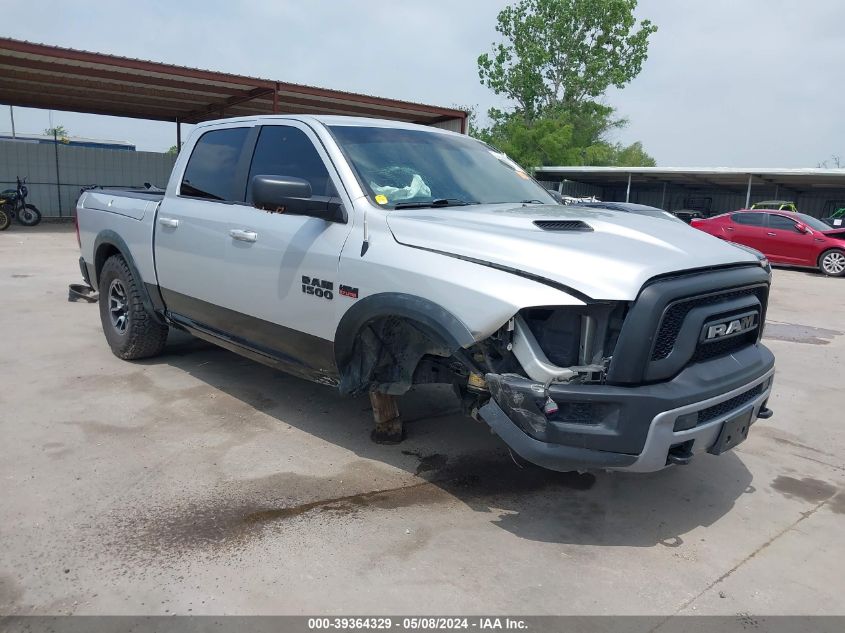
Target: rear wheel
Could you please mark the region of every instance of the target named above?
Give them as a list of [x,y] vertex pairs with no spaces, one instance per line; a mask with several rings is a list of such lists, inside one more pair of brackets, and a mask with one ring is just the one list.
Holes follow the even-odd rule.
[[40,211],[33,205],[27,204],[17,213],[17,218],[20,223],[25,226],[34,226],[40,223],[42,218]]
[[166,342],[168,331],[168,327],[160,322],[155,315],[144,306],[139,280],[135,278],[125,261],[120,255],[113,255],[105,263],[100,274],[99,285],[99,307],[103,331],[114,354],[120,358],[128,360],[150,357],[160,354]]
[[7,230],[11,223],[11,219],[8,213],[4,210],[0,208],[0,231]]
[[845,252],[836,249],[832,249],[824,252],[819,259],[819,267],[824,274],[831,276],[840,277],[845,276]]

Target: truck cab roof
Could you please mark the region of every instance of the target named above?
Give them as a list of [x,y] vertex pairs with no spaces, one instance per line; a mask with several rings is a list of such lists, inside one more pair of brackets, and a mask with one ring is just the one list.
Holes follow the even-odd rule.
[[378,118],[336,115],[285,114],[283,115],[264,115],[227,118],[208,121],[197,124],[197,128],[211,127],[242,122],[275,122],[289,120],[318,123],[328,126],[347,126],[370,127],[432,131],[449,134],[458,134],[449,130],[432,126]]

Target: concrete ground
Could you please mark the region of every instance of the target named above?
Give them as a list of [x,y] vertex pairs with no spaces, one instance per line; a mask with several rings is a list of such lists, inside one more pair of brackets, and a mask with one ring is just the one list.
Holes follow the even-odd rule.
[[349,399],[182,335],[172,334],[165,356],[144,362],[123,362],[111,354],[102,335],[96,305],[67,302],[67,283],[79,281],[76,241],[71,226],[44,225],[30,230],[17,226],[0,235],[0,482],[0,614],[359,614],[363,613],[660,614],[844,614],[845,425],[842,376],[845,281],[807,272],[776,270],[766,341],[779,357],[771,420],[757,422],[748,441],[730,454],[697,458],[691,465],[644,476],[613,473],[559,474],[517,467],[484,425],[457,415],[447,391],[423,389],[402,400],[409,437],[401,446],[378,446],[368,440],[371,418],[367,398]]

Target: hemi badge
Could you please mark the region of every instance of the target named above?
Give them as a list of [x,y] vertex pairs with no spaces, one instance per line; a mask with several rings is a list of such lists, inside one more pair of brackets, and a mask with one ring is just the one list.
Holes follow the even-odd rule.
[[344,285],[340,285],[339,289],[339,293],[344,296],[357,299],[359,291],[358,288],[354,288],[349,286]]

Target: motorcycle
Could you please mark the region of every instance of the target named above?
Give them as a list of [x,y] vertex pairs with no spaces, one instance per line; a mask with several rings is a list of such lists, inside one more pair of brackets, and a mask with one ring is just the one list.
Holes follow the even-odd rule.
[[[28,194],[28,188],[26,184],[26,177],[22,180],[17,176],[17,185],[16,189],[8,189],[0,192],[0,210],[11,219],[16,219],[21,224],[25,226],[36,226],[42,219],[41,213],[34,205],[26,203],[26,198]],[[2,218],[0,218],[0,227],[2,227]]]

